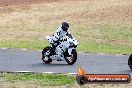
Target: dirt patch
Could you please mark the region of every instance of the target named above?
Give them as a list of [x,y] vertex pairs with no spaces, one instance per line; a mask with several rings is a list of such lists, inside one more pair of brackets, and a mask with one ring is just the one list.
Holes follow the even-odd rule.
[[[76,19],[88,19],[86,20],[91,22],[92,21],[96,22],[105,21],[112,21],[117,22],[121,21],[119,22],[123,21],[121,22],[127,21],[125,22],[132,21],[132,7],[131,5],[129,6],[122,6],[124,7],[120,6],[116,6],[107,8],[99,9],[95,10],[97,11],[88,11],[90,10],[80,12],[76,12],[71,14],[72,13],[68,14],[64,14],[63,18],[64,17],[65,17],[73,19],[73,18]],[[58,16],[58,18],[60,17],[62,16]]]

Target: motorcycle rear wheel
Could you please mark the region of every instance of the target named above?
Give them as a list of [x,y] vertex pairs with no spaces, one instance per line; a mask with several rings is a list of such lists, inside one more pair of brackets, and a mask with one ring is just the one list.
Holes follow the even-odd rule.
[[52,47],[48,46],[44,48],[42,52],[42,58],[43,62],[48,64],[53,61],[51,60],[53,59],[51,59],[47,56],[44,54]]

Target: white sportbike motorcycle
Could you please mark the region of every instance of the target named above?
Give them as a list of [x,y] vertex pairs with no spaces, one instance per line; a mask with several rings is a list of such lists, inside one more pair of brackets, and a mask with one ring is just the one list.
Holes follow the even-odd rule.
[[[72,39],[67,36],[66,37],[63,41],[62,41],[58,43],[58,46],[61,42],[66,41],[68,44],[69,42],[70,47],[69,45],[69,48],[65,49],[67,50],[62,53],[63,55],[62,59],[58,59],[56,56],[56,52],[55,49],[57,48],[53,48],[52,44],[51,46],[49,46],[45,47],[42,52],[42,59],[44,63],[49,63],[53,61],[53,60],[62,61],[66,61],[69,65],[73,65],[76,61],[77,59],[77,55],[76,48],[78,44],[77,40],[74,38],[72,38]],[[51,41],[51,37],[49,36],[45,36],[46,39],[50,42]]]

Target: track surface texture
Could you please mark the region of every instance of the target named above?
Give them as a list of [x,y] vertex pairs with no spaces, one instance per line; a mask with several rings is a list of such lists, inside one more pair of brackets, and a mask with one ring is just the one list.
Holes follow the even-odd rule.
[[77,62],[73,65],[66,65],[68,64],[64,61],[58,61],[60,62],[54,61],[50,64],[46,64],[42,62],[41,57],[41,51],[24,50],[16,49],[0,49],[0,71],[6,71],[10,72],[19,71],[28,71],[41,73],[43,72],[47,72],[64,73],[77,73],[78,68],[81,66],[85,69],[87,73],[92,74],[98,73],[101,74],[112,74],[110,73],[117,74],[115,73],[124,74],[124,73],[126,74],[128,73],[132,75],[132,71],[129,68],[127,62],[128,64],[128,61],[129,55],[119,55],[101,54],[83,53],[78,53],[78,58]]

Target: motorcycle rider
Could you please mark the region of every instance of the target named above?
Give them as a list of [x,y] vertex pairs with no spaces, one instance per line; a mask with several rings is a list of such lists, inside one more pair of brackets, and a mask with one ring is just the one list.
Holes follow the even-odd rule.
[[67,39],[63,39],[67,36],[70,38],[73,38],[71,34],[68,29],[69,29],[69,23],[67,22],[62,22],[61,26],[57,29],[55,34],[51,37],[52,39],[52,47],[57,49],[55,49],[56,55],[55,55],[59,61],[60,60],[61,60],[63,56],[62,52],[63,53],[70,45],[66,40]]

